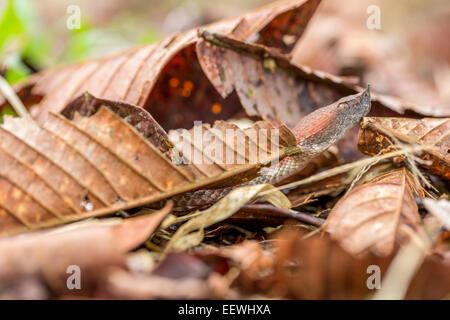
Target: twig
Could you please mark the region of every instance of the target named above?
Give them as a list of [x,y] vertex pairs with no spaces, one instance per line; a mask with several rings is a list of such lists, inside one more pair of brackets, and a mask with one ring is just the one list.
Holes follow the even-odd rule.
[[19,98],[6,80],[0,75],[0,91],[8,101],[17,114],[21,117],[28,117],[30,116],[27,109],[25,107]]
[[275,213],[281,216],[292,218],[297,220],[317,227],[321,227],[324,224],[325,220],[320,218],[314,217],[308,214],[300,212],[294,210],[290,210],[276,207],[271,205],[263,204],[255,204],[251,205],[246,205],[241,208],[241,210],[250,211],[254,211],[260,213]]

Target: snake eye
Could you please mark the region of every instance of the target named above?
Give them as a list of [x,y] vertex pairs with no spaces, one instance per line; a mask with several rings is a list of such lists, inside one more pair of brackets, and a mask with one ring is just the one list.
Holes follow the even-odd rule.
[[348,105],[345,103],[340,103],[338,106],[338,108],[342,109],[347,107]]

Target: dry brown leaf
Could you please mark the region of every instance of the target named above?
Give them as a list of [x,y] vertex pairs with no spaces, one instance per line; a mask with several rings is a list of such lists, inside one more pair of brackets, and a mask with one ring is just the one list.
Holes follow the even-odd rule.
[[[212,34],[205,30],[200,30],[203,40],[197,42],[197,51],[201,65],[205,74],[224,99],[232,99],[236,94],[247,115],[254,117],[259,117],[281,121],[291,128],[295,127],[299,120],[314,110],[348,95],[361,92],[365,89],[356,85],[342,78],[318,70],[314,70],[306,66],[297,65],[291,61],[289,56],[281,54],[276,50],[259,45],[240,41],[221,34]],[[405,113],[411,106],[399,99],[371,92],[372,110],[371,115],[388,115],[393,116]],[[355,148],[357,141],[355,128],[343,139],[338,144],[341,157],[346,160],[357,160],[362,154]]]
[[207,281],[196,278],[180,278],[176,279],[152,275],[143,275],[135,274],[118,269],[111,272],[108,277],[106,291],[115,298],[124,299],[208,299],[212,298],[213,291]]
[[[450,40],[442,36],[449,33],[450,28],[448,7],[446,3],[437,0],[433,5],[423,2],[417,3],[382,0],[376,2],[382,13],[389,13],[382,17],[382,32],[375,32],[366,26],[362,15],[374,2],[370,0],[343,0],[339,1],[324,1],[317,11],[313,19],[292,54],[295,62],[334,74],[352,77],[364,85],[371,84],[373,91],[393,95],[414,103],[410,104],[410,109],[421,115],[440,117],[450,117],[450,102],[448,92],[448,87]],[[377,116],[395,116],[393,115],[371,113]],[[418,114],[408,113],[416,118]],[[404,14],[406,8],[409,14]]]
[[[243,173],[253,170],[254,175],[260,164],[265,164],[284,156],[288,143],[296,144],[294,135],[284,126],[275,127],[263,121],[254,126],[267,128],[272,140],[263,146],[265,152],[259,152],[260,145],[256,143],[260,132],[254,129],[256,136],[248,137],[246,132],[233,127],[233,133],[246,137],[243,150],[248,150],[250,142],[258,146],[255,150],[259,156],[251,159],[232,145],[233,163],[225,164],[225,159],[209,156],[210,162],[180,164],[179,154],[173,151],[172,144],[164,133],[147,112],[137,107],[101,100],[94,112],[86,112],[89,118],[76,113],[71,121],[58,114],[50,114],[46,122],[40,125],[30,119],[7,117],[0,129],[0,220],[0,229],[2,234],[38,228],[106,214],[156,201]],[[188,148],[205,157],[212,153],[204,150],[216,145],[221,148],[225,145],[211,133],[213,129],[222,132],[231,127],[227,123],[219,122],[212,128],[206,125],[191,130],[190,135],[197,130],[206,134],[199,139],[209,139],[199,146],[198,141],[183,140],[182,150],[185,155]],[[87,104],[91,103],[93,98],[89,97]],[[112,110],[119,110],[118,116]]]
[[426,147],[421,159],[431,161],[431,166],[421,162],[419,164],[427,168],[433,173],[444,177],[450,181],[450,118],[425,118],[420,120],[404,118],[387,118],[369,117],[363,119],[359,136],[358,144],[361,151],[367,154],[374,155],[380,152],[387,152],[393,148],[396,142],[393,138],[401,142],[411,144],[418,144]]
[[242,286],[258,280],[264,273],[273,267],[273,255],[266,254],[263,250],[261,245],[255,241],[245,241],[236,245],[224,247],[214,247],[210,246],[200,247],[188,253],[184,252],[170,252],[152,273],[148,275],[136,275],[119,269],[112,272],[108,279],[107,292],[116,298],[137,299],[152,299],[156,298],[173,299],[209,299],[213,298],[222,299],[239,298],[238,294],[229,288],[234,283],[238,283]]
[[[277,236],[276,261],[277,265],[270,288],[270,294],[276,297],[280,297],[299,299],[362,299],[366,298],[377,290],[368,290],[367,281],[371,274],[367,272],[369,266],[374,265],[380,267],[382,279],[392,257],[378,257],[371,253],[361,257],[355,257],[344,250],[326,235],[317,235],[303,240],[304,233],[292,230],[287,230]],[[429,256],[415,275],[409,287],[406,299],[438,299],[445,298],[450,291],[450,279],[447,265],[435,257]],[[258,283],[252,283],[255,287]]]
[[416,181],[414,176],[407,169],[403,168],[379,176],[371,181],[355,188],[342,197],[332,210],[325,224],[325,230],[329,232],[332,238],[337,240],[347,251],[353,254],[361,254],[373,250],[383,256],[389,255],[393,250],[397,242],[402,241],[404,236],[401,226],[405,225],[411,228],[416,232],[423,232],[420,225],[421,221],[414,195],[418,194],[423,199],[422,187]]
[[106,219],[103,223],[80,226],[74,229],[63,227],[51,231],[32,233],[22,236],[7,237],[0,241],[0,287],[5,286],[18,279],[36,278],[48,285],[54,293],[70,293],[65,282],[70,275],[66,271],[69,266],[74,265],[79,266],[82,273],[80,295],[92,294],[104,276],[105,270],[111,266],[126,267],[126,253],[143,243],[159,225],[173,207],[168,204],[164,209],[149,215],[122,220],[114,219],[110,222]]
[[[130,50],[108,57],[91,60],[87,62],[49,70],[34,75],[17,87],[21,100],[27,105],[41,101],[33,113],[41,121],[49,111],[59,112],[72,100],[86,91],[100,98],[124,102],[147,108],[165,128],[189,127],[193,123],[190,114],[183,114],[188,123],[179,118],[178,107],[186,111],[185,105],[199,107],[195,114],[209,115],[201,119],[210,123],[219,118],[215,110],[210,109],[217,94],[201,73],[195,53],[194,47],[199,38],[196,29],[172,35],[158,43]],[[258,43],[274,46],[284,52],[290,52],[297,40],[302,34],[321,0],[286,0],[280,1],[246,14],[214,23],[204,27],[212,32],[220,32],[242,40],[252,39]],[[167,85],[173,77],[172,86]],[[286,42],[286,37],[291,39]],[[174,85],[175,80],[179,85]],[[194,116],[194,120],[200,119]],[[163,115],[168,115],[163,119]]]

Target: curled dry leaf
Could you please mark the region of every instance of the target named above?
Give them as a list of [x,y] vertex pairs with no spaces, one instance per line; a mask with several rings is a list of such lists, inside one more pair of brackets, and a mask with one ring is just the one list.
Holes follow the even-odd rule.
[[[254,175],[260,166],[283,157],[288,149],[296,145],[294,135],[285,126],[275,126],[266,122],[257,123],[258,128],[265,127],[267,131],[253,130],[255,134],[250,138],[245,132],[234,127],[233,133],[245,138],[241,149],[235,149],[235,145],[227,145],[216,134],[230,128],[228,124],[219,121],[213,126],[194,127],[180,148],[184,153],[193,150],[192,154],[207,158],[208,161],[182,163],[178,150],[174,150],[163,129],[158,126],[146,111],[137,107],[101,100],[96,103],[93,97],[88,97],[87,104],[95,103],[96,107],[92,109],[79,105],[81,112],[91,116],[86,117],[70,108],[67,112],[73,118],[72,122],[61,115],[50,113],[44,124],[39,124],[28,118],[5,118],[5,122],[0,128],[0,233],[6,234],[58,224],[111,213],[164,199],[251,171]],[[210,151],[216,146],[230,149],[233,158],[230,164]],[[246,152],[251,144],[259,157],[250,158]],[[187,138],[197,130],[201,131],[194,141]],[[258,138],[262,132],[271,134],[268,139]],[[260,147],[266,151],[260,153]],[[264,146],[257,141],[264,141]]]
[[92,294],[103,278],[107,267],[114,266],[125,268],[126,264],[126,253],[143,243],[159,225],[171,210],[172,206],[168,205],[159,211],[149,215],[121,220],[114,218],[112,223],[105,222],[97,224],[83,226],[70,230],[63,228],[45,232],[32,233],[22,236],[8,237],[0,240],[0,287],[5,286],[18,279],[36,278],[43,282],[57,294],[70,293],[66,286],[67,275],[67,268],[72,265],[78,266],[82,271],[80,295]]
[[430,165],[420,162],[419,164],[426,167],[430,172],[444,177],[450,181],[450,118],[425,118],[420,120],[404,118],[387,118],[369,117],[363,119],[359,136],[358,146],[361,151],[367,154],[373,155],[382,152],[387,152],[392,149],[395,142],[394,138],[401,142],[411,144],[418,144],[424,147],[424,152],[421,159],[431,161]]
[[422,188],[413,175],[407,169],[403,168],[379,176],[371,181],[355,188],[342,197],[332,210],[325,224],[325,230],[329,232],[332,238],[337,240],[347,251],[353,254],[362,254],[372,249],[382,256],[391,254],[397,241],[402,241],[404,235],[401,226],[405,225],[422,234],[421,221],[414,195],[424,198]]
[[240,208],[250,201],[260,196],[261,192],[272,191],[261,195],[269,202],[278,207],[289,209],[291,205],[288,199],[280,191],[276,191],[273,186],[265,184],[259,184],[237,188],[232,191],[224,198],[208,209],[201,212],[199,216],[192,218],[178,229],[171,239],[165,250],[184,250],[197,245],[201,243],[204,235],[203,230],[212,225],[228,218],[238,211]]
[[[209,123],[219,118],[217,108],[210,110],[219,97],[212,86],[202,74],[195,53],[195,44],[199,39],[196,28],[186,32],[172,35],[158,43],[130,50],[111,56],[55,69],[51,69],[34,75],[16,88],[22,101],[27,105],[41,101],[33,111],[36,118],[43,119],[48,111],[59,112],[74,98],[87,91],[101,98],[129,103],[149,109],[161,125],[168,128],[190,127],[193,120],[199,120],[198,114],[204,114],[203,120]],[[274,3],[249,13],[205,26],[209,31],[224,33],[241,40],[252,39],[258,43],[273,46],[284,52],[290,52],[297,40],[302,34],[321,0],[287,0]],[[195,111],[184,113],[187,104]],[[235,101],[231,100],[225,103],[230,109]],[[5,102],[0,97],[0,105]],[[179,112],[182,107],[183,117]]]

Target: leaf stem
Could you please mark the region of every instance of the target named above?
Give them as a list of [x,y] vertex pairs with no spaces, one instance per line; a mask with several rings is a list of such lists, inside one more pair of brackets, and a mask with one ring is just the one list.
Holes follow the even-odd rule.
[[6,80],[0,74],[0,92],[3,94],[14,110],[20,117],[30,117],[30,114],[14,91]]

